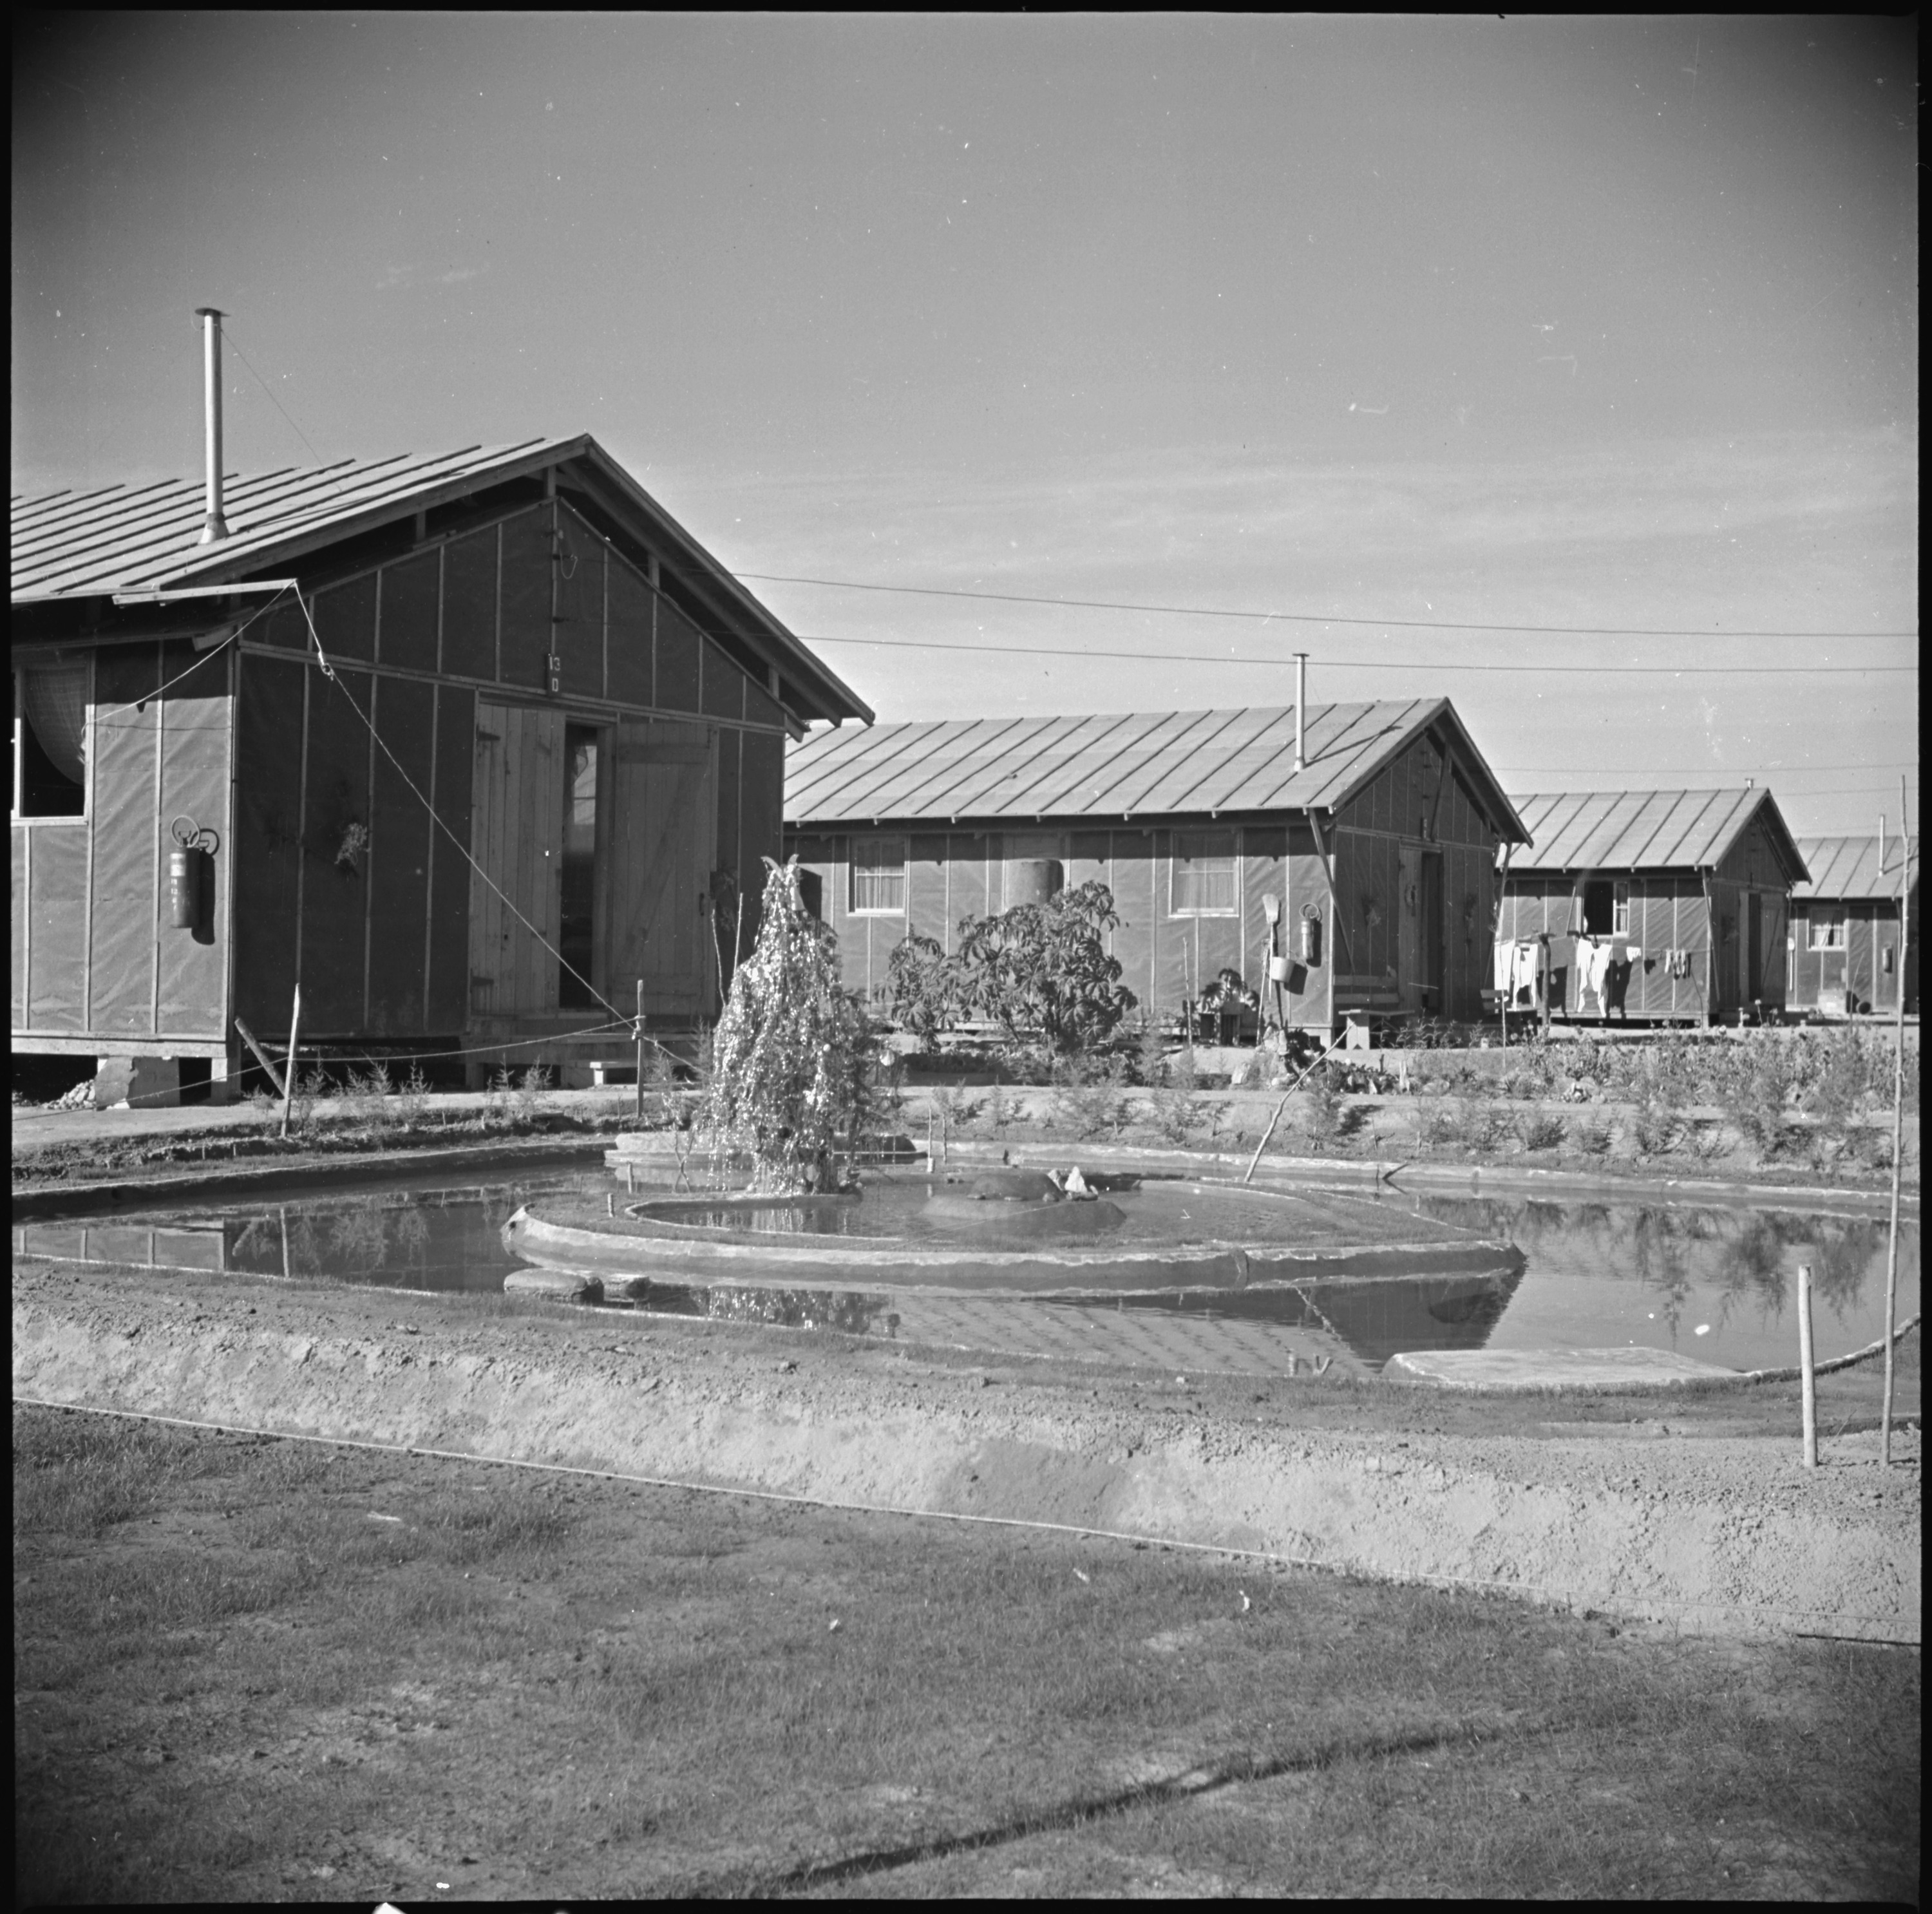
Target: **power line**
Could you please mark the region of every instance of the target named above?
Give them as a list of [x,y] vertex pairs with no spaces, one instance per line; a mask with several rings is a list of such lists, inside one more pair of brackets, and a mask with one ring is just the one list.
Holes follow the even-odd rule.
[[318,466],[326,466],[327,463],[282,405],[280,400],[250,361],[231,330],[224,327],[221,336],[233,349],[263,391],[309,452]]
[[[1688,675],[1830,675],[1916,673],[1917,664],[1894,665],[1818,664],[1799,666],[1672,664],[1640,666],[1451,663],[1445,661],[1375,661],[1350,658],[1321,661],[1327,669],[1400,671],[1412,674],[1429,671],[1512,674],[1636,675],[1653,678]],[[800,642],[814,646],[841,644],[891,649],[959,651],[1024,658],[1045,656],[1151,662],[1169,662],[1198,666],[1212,664],[1250,664],[1286,669],[1291,658],[1156,652],[1039,645],[1018,647],[946,640],[872,638],[817,635],[800,637]],[[1804,634],[1759,634],[1799,637]]]
[[740,572],[733,574],[742,579],[850,590],[1046,606],[1247,620],[1424,630],[1510,633],[1532,635],[1653,637],[1825,640],[1859,639],[1916,639],[1918,632],[1797,632],[1744,629],[1716,632],[1685,628],[1558,626],[1515,623],[1366,617],[1310,613],[1168,605],[1125,602],[1076,600],[1022,594],[903,586]]
[[[1883,769],[1910,771],[1917,770],[1917,760],[1867,760],[1828,765],[1795,766],[1756,762],[1748,767],[1736,767],[1743,776],[1759,776],[1769,771],[1792,776]],[[1624,775],[1648,777],[1667,775],[1718,776],[1719,769],[1702,764],[1692,766],[1628,766]],[[1536,772],[1555,772],[1568,777],[1576,775],[1576,767],[1574,760],[1566,764],[1538,766],[1516,766],[1508,775],[1513,777]],[[1507,775],[1498,769],[1498,777]]]

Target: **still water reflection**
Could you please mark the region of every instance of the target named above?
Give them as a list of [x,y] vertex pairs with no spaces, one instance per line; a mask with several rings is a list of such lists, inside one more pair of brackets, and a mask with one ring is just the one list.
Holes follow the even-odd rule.
[[[1108,1298],[1107,1306],[1238,1320],[1324,1322],[1366,1363],[1378,1365],[1395,1347],[1576,1348],[1637,1346],[1670,1348],[1741,1370],[1796,1360],[1795,1274],[1801,1262],[1813,1266],[1820,1358],[1867,1346],[1880,1334],[1888,1237],[1883,1220],[1820,1214],[1639,1202],[1577,1202],[1434,1196],[1385,1198],[1389,1205],[1516,1246],[1526,1261],[1520,1277],[1303,1284],[1292,1288]],[[380,1190],[169,1211],[137,1219],[15,1226],[14,1252],[77,1262],[200,1269],[292,1280],[326,1280],[417,1291],[494,1292],[516,1263],[500,1241],[501,1226],[520,1202],[544,1194],[602,1195],[613,1186],[607,1172],[579,1170],[502,1184]],[[876,1332],[893,1312],[878,1298],[846,1291],[734,1291],[657,1286],[643,1304],[650,1309]],[[1921,1227],[1916,1220],[1900,1228],[1900,1317],[1919,1309]]]

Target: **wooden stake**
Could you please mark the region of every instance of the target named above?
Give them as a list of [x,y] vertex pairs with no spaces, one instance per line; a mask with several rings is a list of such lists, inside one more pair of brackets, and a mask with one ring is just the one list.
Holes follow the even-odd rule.
[[243,1021],[238,1016],[235,1020],[236,1028],[268,1076],[277,1094],[286,1095],[283,1077]]
[[634,1116],[641,1126],[644,1114],[644,1042],[642,980],[640,977],[636,982],[636,1023],[635,1026],[636,1083],[634,1097]]
[[1280,1100],[1242,1180],[1244,1184],[1250,1183],[1262,1154],[1272,1136],[1291,1096],[1306,1078],[1341,1045],[1346,1036],[1346,1027],[1342,1034],[1334,1037],[1318,1057],[1292,1082]]
[[292,1097],[298,1076],[298,1046],[301,1006],[298,980],[294,988],[288,1050],[286,1060],[280,1136],[286,1139],[289,1132]]
[[1894,1400],[1895,1322],[1902,1152],[1902,1101],[1904,1070],[1904,1036],[1908,929],[1910,839],[1906,823],[1905,780],[1901,777],[1900,880],[1899,897],[1899,932],[1896,974],[1897,1000],[1893,1153],[1886,1307],[1886,1328],[1880,1445],[1881,1468],[1891,1466],[1891,1432]]
[[1812,1317],[1812,1267],[1808,1262],[1799,1264],[1798,1303],[1804,1467],[1814,1469],[1817,1466],[1815,1383]]

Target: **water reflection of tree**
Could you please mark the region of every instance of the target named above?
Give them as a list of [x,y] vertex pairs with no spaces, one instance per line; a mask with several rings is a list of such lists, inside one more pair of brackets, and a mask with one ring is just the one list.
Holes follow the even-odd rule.
[[240,1227],[229,1247],[226,1256],[231,1268],[257,1274],[280,1274],[281,1268],[281,1232],[279,1216],[262,1216],[249,1220]]
[[[1429,1213],[1442,1220],[1508,1240],[1545,1268],[1576,1262],[1580,1250],[1616,1275],[1632,1275],[1658,1303],[1658,1315],[1675,1337],[1696,1288],[1718,1292],[1708,1306],[1721,1326],[1739,1309],[1755,1304],[1761,1324],[1779,1322],[1794,1292],[1798,1263],[1810,1262],[1818,1299],[1839,1322],[1856,1316],[1882,1281],[1888,1230],[1882,1221],[1822,1214],[1670,1205],[1564,1204],[1546,1199],[1430,1198]],[[1900,1229],[1900,1276],[1908,1283],[1918,1281],[1921,1234],[1916,1225]]]

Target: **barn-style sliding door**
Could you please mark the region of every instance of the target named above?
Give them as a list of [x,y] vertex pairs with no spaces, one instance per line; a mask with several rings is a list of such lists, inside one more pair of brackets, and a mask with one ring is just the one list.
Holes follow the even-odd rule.
[[626,722],[616,726],[607,841],[610,847],[602,938],[605,975],[600,985],[612,1002],[628,1012],[634,1004],[640,979],[647,1016],[695,1018],[716,1010],[716,992],[708,888],[716,856],[716,740],[705,726],[673,723]]
[[[694,1018],[716,1009],[708,886],[716,856],[716,740],[703,724],[636,722],[589,727],[549,708],[477,704],[472,852],[482,870],[472,875],[470,933],[472,1013],[494,1017],[547,1015],[560,1009],[559,950],[568,940],[578,968],[591,960],[592,989],[626,1016],[633,1010],[640,979],[647,1014]],[[594,932],[584,939],[566,919],[567,855],[586,854],[595,868],[577,873],[575,906],[594,910]],[[578,1009],[596,1006],[580,984],[566,994]],[[594,837],[576,812],[594,805]]]
[[479,867],[471,876],[470,958],[471,1010],[476,1016],[503,1016],[553,1012],[557,1005],[559,922],[565,786],[563,714],[554,709],[493,704],[477,701],[471,852]]

